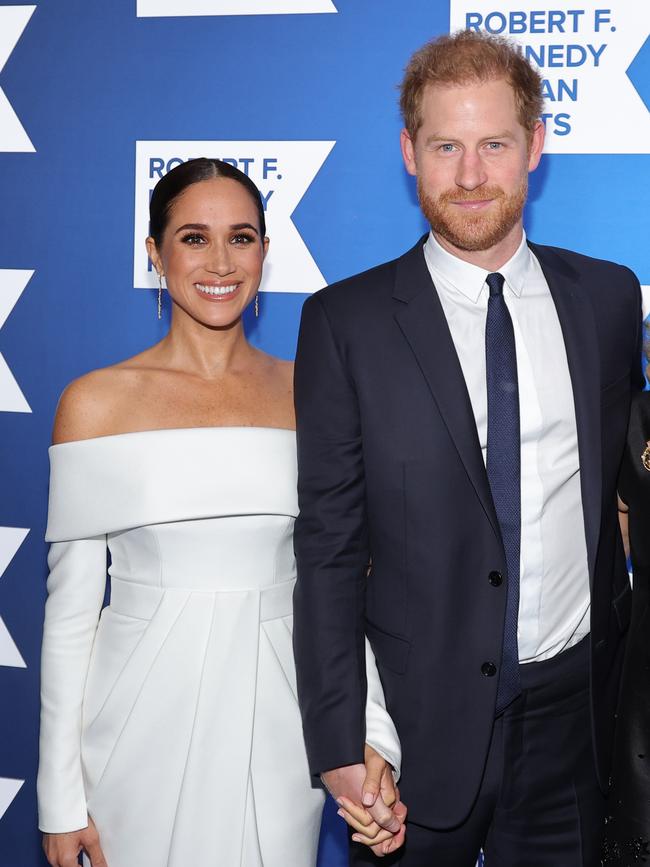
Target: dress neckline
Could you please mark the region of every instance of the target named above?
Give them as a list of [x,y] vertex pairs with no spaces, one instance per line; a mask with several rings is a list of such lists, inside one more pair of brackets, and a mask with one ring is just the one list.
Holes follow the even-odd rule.
[[212,432],[221,431],[241,431],[270,432],[289,435],[295,438],[296,430],[279,427],[246,425],[221,425],[219,426],[205,426],[170,428],[160,428],[103,435],[68,441],[50,445],[49,451],[57,450],[70,446],[78,446],[85,443],[95,443],[140,436],[149,436],[159,434],[176,434],[195,433],[199,431]]

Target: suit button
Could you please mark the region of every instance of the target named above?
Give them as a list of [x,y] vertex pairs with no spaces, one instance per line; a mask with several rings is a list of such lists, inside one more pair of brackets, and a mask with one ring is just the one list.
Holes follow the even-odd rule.
[[498,571],[491,571],[488,576],[488,580],[491,586],[495,587],[499,587],[503,582],[503,578],[502,574]]
[[484,676],[488,677],[492,677],[496,674],[497,670],[497,666],[492,662],[484,662],[481,667],[481,672]]

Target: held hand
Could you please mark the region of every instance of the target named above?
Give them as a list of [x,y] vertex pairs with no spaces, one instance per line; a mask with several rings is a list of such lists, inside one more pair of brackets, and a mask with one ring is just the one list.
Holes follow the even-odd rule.
[[[338,801],[342,797],[346,798],[357,805],[361,805],[364,797],[363,790],[366,779],[366,766],[362,764],[355,764],[327,771],[321,775],[322,781],[334,799]],[[368,805],[367,810],[374,821],[384,829],[396,834],[400,828],[400,822],[381,798],[376,798],[368,791],[365,798],[374,800],[372,806]]]
[[342,797],[340,800],[341,808],[338,813],[355,831],[351,840],[371,847],[374,854],[381,857],[397,850],[403,845],[405,839],[407,808],[399,799],[393,807],[393,812],[402,824],[399,831],[395,834],[384,830],[374,823],[365,809]]
[[[374,749],[366,744],[365,753],[365,765],[358,764],[344,767],[324,773],[322,777],[324,783],[341,808],[339,813],[357,834],[352,838],[372,847],[376,854],[382,855],[399,847],[404,839],[404,820],[406,816],[406,809],[403,804],[397,804],[398,793],[394,783],[390,766]],[[389,842],[391,848],[385,849]],[[394,809],[389,808],[394,804]]]
[[92,867],[108,867],[100,845],[98,833],[93,821],[89,818],[88,827],[74,832],[57,834],[43,834],[43,847],[48,863],[53,867],[77,867],[79,854],[83,850],[90,859]]
[[367,808],[373,807],[380,795],[385,805],[392,807],[398,799],[398,792],[395,784],[391,766],[386,761],[377,751],[366,743],[364,751],[364,757],[366,776],[362,788],[362,804]]
[[379,800],[392,809],[394,814],[401,823],[401,828],[395,835],[384,830],[375,823],[371,826],[367,821],[371,816],[348,802],[341,805],[344,809],[339,813],[357,833],[352,835],[353,841],[371,846],[373,852],[380,857],[396,850],[403,844],[405,837],[405,822],[408,808],[399,800],[399,792],[395,783],[391,766],[370,745],[365,744],[365,755],[366,778],[362,787],[362,803],[369,809]]

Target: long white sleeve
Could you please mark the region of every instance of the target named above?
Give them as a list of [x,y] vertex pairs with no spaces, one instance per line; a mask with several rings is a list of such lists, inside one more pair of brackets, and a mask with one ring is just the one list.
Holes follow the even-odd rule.
[[365,648],[367,687],[366,712],[366,742],[372,747],[393,767],[394,776],[396,783],[399,778],[401,770],[401,746],[395,726],[386,708],[384,693],[374,655],[370,643],[366,637]]
[[40,830],[50,833],[68,832],[86,827],[88,822],[81,758],[82,701],[92,648],[104,596],[107,570],[107,551],[105,534],[94,538],[52,543],[48,557],[49,573],[42,651],[40,754],[37,786]]

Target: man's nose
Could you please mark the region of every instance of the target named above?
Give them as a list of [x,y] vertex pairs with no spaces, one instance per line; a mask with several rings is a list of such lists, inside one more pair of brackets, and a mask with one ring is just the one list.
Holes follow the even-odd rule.
[[462,155],[458,165],[458,169],[456,177],[456,182],[459,187],[470,191],[475,189],[487,182],[487,174],[482,160],[478,153],[467,149]]

